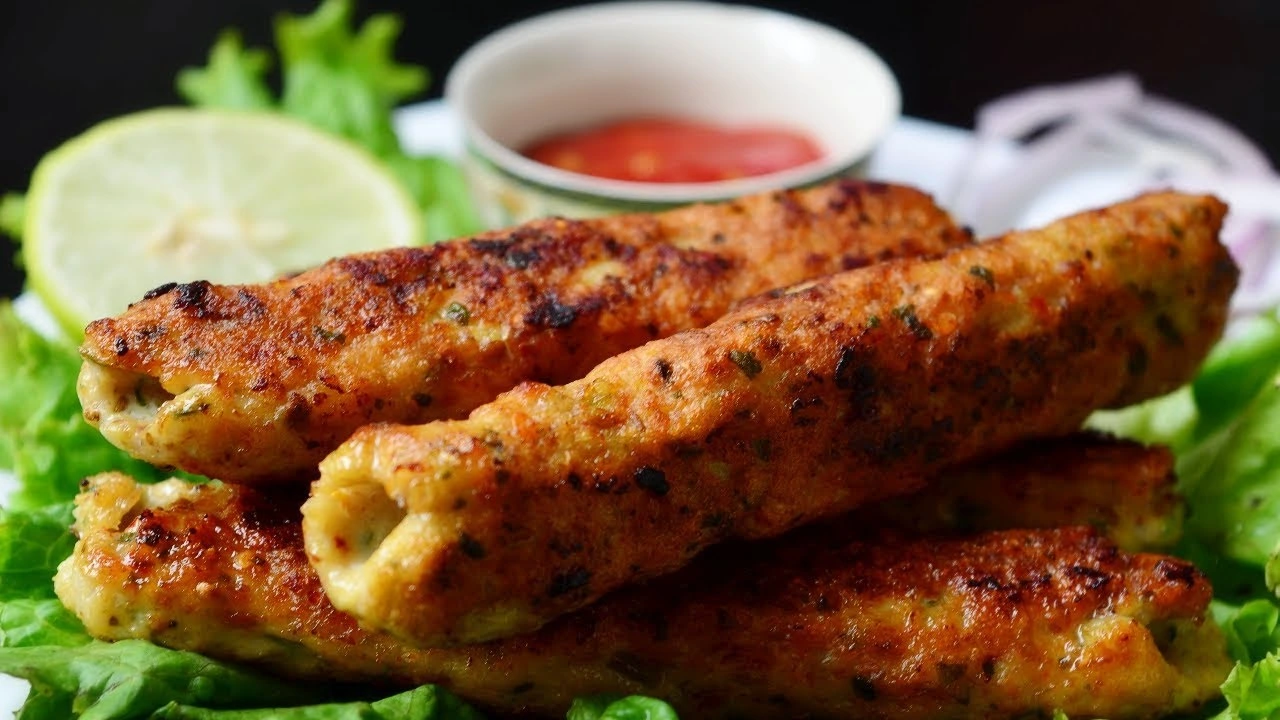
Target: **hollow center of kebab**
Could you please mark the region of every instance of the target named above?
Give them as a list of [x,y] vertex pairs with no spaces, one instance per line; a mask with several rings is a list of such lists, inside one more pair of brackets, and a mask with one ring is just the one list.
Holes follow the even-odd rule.
[[[321,505],[313,515],[315,523],[331,531],[321,534],[327,541],[324,555],[333,580],[340,582],[345,578],[358,585],[358,576],[364,564],[385,545],[387,540],[406,520],[407,513],[387,492],[381,484],[372,482],[353,482],[344,487],[332,497],[332,501]],[[430,530],[426,534],[416,533],[415,542],[429,542]]]
[[165,389],[158,378],[140,373],[107,367],[91,362],[86,364],[81,379],[82,389],[90,391],[86,395],[99,401],[96,405],[103,401],[113,413],[153,417],[161,406],[175,398],[177,394]]
[[87,420],[98,425],[126,423],[137,428],[142,428],[156,421],[162,413],[180,418],[207,410],[206,394],[212,385],[175,379],[163,382],[157,377],[133,371],[109,367],[91,361],[84,364],[79,380],[79,389]]

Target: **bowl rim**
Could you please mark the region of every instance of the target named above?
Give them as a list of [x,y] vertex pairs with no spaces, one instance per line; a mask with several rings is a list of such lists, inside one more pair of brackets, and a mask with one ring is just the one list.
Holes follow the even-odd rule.
[[[805,186],[848,171],[865,161],[901,116],[901,89],[889,65],[863,41],[833,26],[796,14],[759,6],[694,0],[617,0],[554,10],[514,22],[487,35],[467,49],[451,67],[445,79],[444,98],[461,119],[466,154],[472,154],[504,174],[548,192],[634,203],[670,203],[717,200],[786,187]],[[505,53],[505,48],[522,38],[554,31],[566,23],[591,23],[639,12],[667,12],[671,11],[694,13],[751,13],[822,35],[848,47],[886,91],[876,108],[865,140],[840,156],[826,155],[815,161],[772,173],[717,182],[695,183],[650,183],[603,178],[567,171],[534,161],[493,138],[471,116],[463,96],[475,76]]]

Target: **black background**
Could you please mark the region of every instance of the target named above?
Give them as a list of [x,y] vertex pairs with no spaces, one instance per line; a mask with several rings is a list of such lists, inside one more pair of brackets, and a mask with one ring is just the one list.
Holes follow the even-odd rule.
[[[1270,0],[1077,0],[1073,2],[994,0],[984,2],[887,0],[880,2],[756,2],[833,24],[862,39],[885,58],[903,86],[905,113],[967,127],[983,100],[1032,84],[1068,80],[1124,70],[1136,73],[1148,89],[1216,113],[1262,144],[1275,163],[1280,151],[1280,5]],[[179,67],[202,64],[219,28],[238,26],[251,46],[271,45],[271,19],[282,10],[309,12],[313,2],[238,0],[66,0],[59,2],[5,2],[0,13],[0,66],[5,70],[0,110],[0,189],[24,190],[33,166],[46,151],[97,122],[117,114],[177,102],[172,80]],[[575,4],[566,2],[365,2],[358,2],[359,15],[391,10],[405,17],[405,30],[398,48],[399,59],[429,66],[434,78],[427,97],[438,97],[451,62],[468,46],[493,29],[544,10]],[[15,294],[22,284],[7,249],[0,248],[0,294]]]

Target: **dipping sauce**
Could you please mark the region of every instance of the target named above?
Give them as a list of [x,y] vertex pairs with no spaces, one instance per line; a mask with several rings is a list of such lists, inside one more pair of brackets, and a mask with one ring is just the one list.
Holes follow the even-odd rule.
[[795,167],[820,159],[823,153],[814,141],[799,132],[773,127],[724,128],[696,121],[660,117],[623,120],[585,130],[547,138],[525,149],[522,154],[538,162],[568,171],[604,178],[639,182],[670,183],[712,182],[767,174]]

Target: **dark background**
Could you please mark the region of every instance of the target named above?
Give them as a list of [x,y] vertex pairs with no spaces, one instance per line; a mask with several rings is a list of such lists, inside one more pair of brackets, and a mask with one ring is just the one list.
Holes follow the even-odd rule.
[[[1032,84],[1076,79],[1123,70],[1138,74],[1147,89],[1216,113],[1262,144],[1275,164],[1280,151],[1280,3],[1269,0],[1079,0],[1068,2],[1027,0],[845,2],[757,2],[833,24],[862,39],[885,58],[903,86],[905,113],[967,127],[983,100]],[[113,115],[178,101],[172,80],[179,67],[202,64],[218,30],[227,26],[239,26],[250,46],[271,46],[271,20],[278,11],[309,12],[313,2],[246,0],[57,0],[6,2],[0,10],[0,65],[4,72],[0,125],[0,190],[23,190],[38,159],[58,143]],[[392,10],[406,19],[398,58],[428,66],[434,77],[428,97],[437,97],[453,59],[484,34],[505,24],[570,2],[389,2],[366,0],[357,3],[359,15]],[[16,294],[22,285],[9,250],[0,246],[0,295]]]

